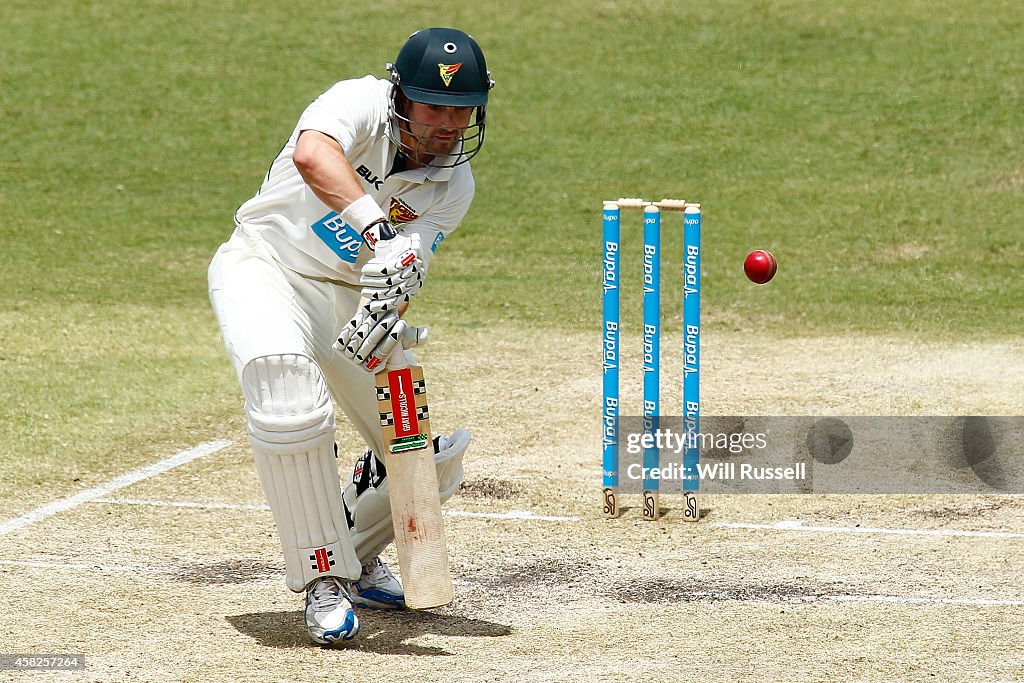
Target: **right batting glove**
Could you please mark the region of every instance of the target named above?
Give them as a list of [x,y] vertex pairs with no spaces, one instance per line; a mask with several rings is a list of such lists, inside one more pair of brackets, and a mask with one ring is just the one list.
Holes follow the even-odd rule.
[[384,367],[380,364],[389,356],[400,340],[406,350],[427,342],[427,328],[408,325],[395,311],[381,312],[372,312],[363,307],[358,310],[355,315],[345,326],[339,336],[334,348],[345,356],[362,365],[366,370],[373,371]]

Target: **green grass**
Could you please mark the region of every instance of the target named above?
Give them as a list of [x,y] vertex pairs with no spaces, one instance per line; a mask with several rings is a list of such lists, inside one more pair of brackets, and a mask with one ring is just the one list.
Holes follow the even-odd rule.
[[[486,149],[474,162],[478,197],[462,229],[446,242],[413,309],[420,324],[595,330],[599,327],[600,199],[619,196],[683,196],[705,204],[705,320],[712,327],[791,335],[872,333],[955,339],[1017,336],[1024,316],[1018,265],[1024,257],[1024,123],[1019,41],[1024,32],[1024,7],[1014,2],[720,2],[716,3],[579,1],[465,4],[439,13],[435,2],[379,2],[363,9],[342,3],[46,2],[10,0],[0,24],[0,288],[4,293],[0,333],[0,471],[14,477],[12,458],[35,458],[17,473],[79,457],[86,463],[133,457],[141,443],[186,443],[214,417],[234,414],[236,390],[205,295],[208,258],[231,231],[233,210],[253,193],[305,104],[337,79],[382,71],[407,35],[417,28],[446,23],[466,28],[484,45],[495,80]],[[776,281],[759,288],[742,278],[742,257],[752,248],[771,248],[781,263]],[[681,233],[667,222],[665,279],[678,267]],[[639,269],[638,218],[626,231],[625,267]],[[679,312],[679,283],[670,281],[664,296],[666,314]],[[636,323],[640,306],[638,292],[628,301],[627,322]]]

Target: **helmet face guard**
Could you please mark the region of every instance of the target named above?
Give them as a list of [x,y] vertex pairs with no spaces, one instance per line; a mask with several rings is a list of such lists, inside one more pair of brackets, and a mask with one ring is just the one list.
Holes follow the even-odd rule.
[[[412,131],[412,125],[427,125],[410,118],[406,100],[431,105],[475,108],[469,125],[456,129],[459,133],[459,145],[447,156],[434,158],[427,164],[434,167],[452,167],[465,163],[479,152],[484,142],[486,110],[489,90],[494,86],[482,52],[474,39],[461,31],[448,28],[430,28],[414,33],[401,49],[395,63],[387,65],[392,85],[389,107],[389,137],[405,156],[417,161],[425,155],[430,155],[425,146],[437,138],[415,136]],[[403,133],[413,140],[412,144],[402,140]]]
[[[388,129],[388,138],[408,158],[418,162],[425,156],[432,156],[431,152],[427,151],[429,144],[440,139],[427,136],[417,136],[412,129],[414,125],[427,126],[428,124],[406,116],[407,107],[400,106],[402,95],[395,89],[392,94],[389,104],[389,117],[391,124]],[[467,162],[479,152],[483,145],[485,134],[485,126],[486,106],[478,106],[474,110],[470,124],[463,127],[446,128],[458,132],[458,143],[449,155],[442,157],[434,156],[427,165],[432,167],[445,168],[455,167]],[[403,139],[403,132],[412,140],[411,144]]]

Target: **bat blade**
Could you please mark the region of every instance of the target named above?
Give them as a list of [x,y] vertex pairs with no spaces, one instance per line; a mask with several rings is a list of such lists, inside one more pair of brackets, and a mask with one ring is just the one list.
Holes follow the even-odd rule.
[[[454,596],[450,573],[430,428],[427,395],[422,369],[418,366],[395,367],[390,360],[387,368],[376,375],[377,394],[385,452],[389,491],[399,562],[407,606],[412,609],[427,609],[448,604]],[[404,353],[395,353],[393,357],[404,358]]]

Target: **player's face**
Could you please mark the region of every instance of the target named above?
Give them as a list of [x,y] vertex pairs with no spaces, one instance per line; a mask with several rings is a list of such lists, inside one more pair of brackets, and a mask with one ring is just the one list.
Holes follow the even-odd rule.
[[409,120],[407,127],[408,143],[413,152],[415,162],[425,164],[435,157],[442,157],[450,154],[469,124],[473,111],[473,107],[460,107],[433,105],[410,101],[406,115]]

